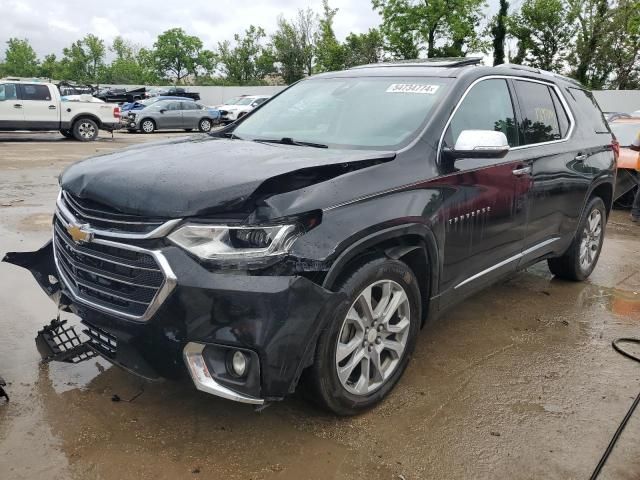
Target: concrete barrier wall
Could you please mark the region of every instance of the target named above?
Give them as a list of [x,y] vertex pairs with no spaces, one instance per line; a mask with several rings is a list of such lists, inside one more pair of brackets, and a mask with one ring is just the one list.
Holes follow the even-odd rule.
[[[197,86],[184,87],[188,91],[196,91],[200,93],[202,103],[208,106],[213,106],[221,104],[226,100],[235,96],[244,95],[273,95],[287,87],[280,86],[251,86],[243,87]],[[601,90],[593,92],[595,97],[603,111],[625,112],[629,113],[640,109],[640,90]],[[140,86],[124,85],[112,85],[110,86],[129,89],[138,88]]]

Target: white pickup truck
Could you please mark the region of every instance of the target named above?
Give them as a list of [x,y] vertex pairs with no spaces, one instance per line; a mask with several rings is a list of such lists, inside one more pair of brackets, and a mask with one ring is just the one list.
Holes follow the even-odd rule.
[[120,128],[120,108],[111,104],[93,101],[62,101],[58,88],[54,84],[23,81],[14,81],[0,80],[0,131],[16,131],[20,130],[37,131],[57,130],[66,137],[84,141],[96,140],[100,129],[110,131]]

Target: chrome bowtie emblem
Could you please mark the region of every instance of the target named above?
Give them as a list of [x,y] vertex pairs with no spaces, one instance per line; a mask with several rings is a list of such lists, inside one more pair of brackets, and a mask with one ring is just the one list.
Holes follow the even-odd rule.
[[93,237],[93,233],[89,231],[88,232],[89,226],[88,224],[79,225],[73,224],[69,224],[66,228],[67,233],[71,236],[72,240],[76,243],[88,243],[92,241]]

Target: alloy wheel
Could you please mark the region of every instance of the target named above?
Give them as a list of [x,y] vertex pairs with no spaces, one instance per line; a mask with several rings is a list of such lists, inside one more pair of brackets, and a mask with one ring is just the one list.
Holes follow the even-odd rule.
[[92,124],[88,122],[83,122],[79,125],[78,130],[80,136],[86,139],[92,139],[96,134],[96,130],[93,124]]
[[580,246],[579,260],[581,268],[586,271],[591,267],[597,257],[600,247],[602,232],[602,215],[600,211],[594,208],[590,213],[583,231]]
[[398,366],[406,349],[409,336],[411,317],[409,299],[404,289],[396,282],[389,280],[382,280],[369,285],[359,295],[349,309],[338,336],[335,361],[336,371],[339,381],[348,392],[357,395],[368,395],[380,388],[392,375]]
[[202,120],[200,123],[200,130],[204,132],[207,132],[211,130],[211,124],[209,120]]
[[153,132],[154,128],[153,122],[149,120],[147,120],[143,122],[142,127],[143,131],[147,132],[145,133],[149,133]]

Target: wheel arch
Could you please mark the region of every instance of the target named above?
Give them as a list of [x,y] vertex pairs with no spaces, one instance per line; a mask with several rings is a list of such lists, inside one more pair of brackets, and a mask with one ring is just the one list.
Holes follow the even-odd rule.
[[428,316],[431,298],[436,295],[439,282],[439,261],[438,250],[435,235],[426,225],[417,223],[391,227],[374,233],[357,240],[345,248],[336,258],[326,275],[322,285],[326,289],[333,290],[343,277],[359,264],[367,261],[374,257],[383,255],[389,258],[404,261],[412,270],[417,278],[421,294],[422,304],[422,323],[424,324]]
[[69,123],[70,127],[70,129],[73,129],[76,123],[77,122],[83,119],[89,119],[93,121],[97,124],[98,128],[102,128],[102,122],[96,115],[89,113],[79,113],[72,118]]
[[605,205],[607,216],[609,216],[612,208],[613,202],[614,188],[613,183],[606,180],[595,184],[592,186],[587,197],[589,199],[595,196],[600,197],[603,201]]

